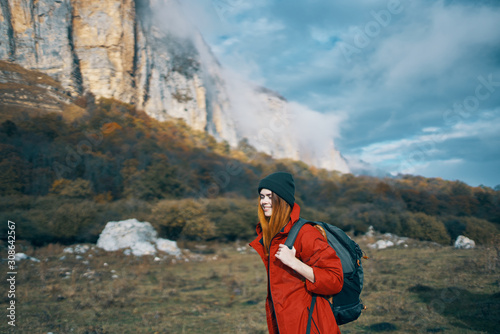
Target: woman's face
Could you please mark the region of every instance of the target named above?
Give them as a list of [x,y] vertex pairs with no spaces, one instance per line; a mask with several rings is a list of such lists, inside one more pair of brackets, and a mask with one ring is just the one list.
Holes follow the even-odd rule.
[[264,188],[265,189],[261,189],[260,194],[260,204],[263,210],[266,217],[270,217],[272,214],[272,191],[269,190]]

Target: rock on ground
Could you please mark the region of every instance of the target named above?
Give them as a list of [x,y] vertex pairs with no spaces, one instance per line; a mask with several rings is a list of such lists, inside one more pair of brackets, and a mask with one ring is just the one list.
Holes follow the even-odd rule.
[[394,244],[392,241],[388,240],[379,240],[373,244],[369,244],[368,247],[372,249],[383,249],[394,246]]
[[108,222],[99,237],[97,242],[97,246],[107,251],[116,251],[122,249],[128,249],[125,254],[132,254],[136,256],[149,255],[156,255],[158,250],[171,255],[180,256],[181,252],[175,241],[159,238],[157,238],[157,233],[153,226],[148,222],[140,222],[134,218],[129,220]]
[[20,252],[15,254],[15,261],[28,260],[30,260],[36,262],[40,262],[40,260],[36,258],[32,257],[29,256],[24,253],[23,253]]
[[454,244],[454,247],[458,249],[471,249],[475,248],[475,242],[472,240],[464,236],[460,235],[461,236],[458,236]]
[[181,255],[181,251],[178,246],[176,242],[171,240],[160,238],[158,238],[156,242],[156,246],[158,250],[166,253],[170,255],[179,256]]

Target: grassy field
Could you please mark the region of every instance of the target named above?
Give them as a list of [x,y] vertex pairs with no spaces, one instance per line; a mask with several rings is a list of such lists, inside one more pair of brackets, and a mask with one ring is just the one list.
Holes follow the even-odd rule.
[[[16,286],[16,329],[7,324],[6,311],[8,304],[6,279],[1,282],[2,298],[0,306],[3,311],[0,332],[27,333],[267,333],[264,306],[266,291],[266,273],[258,255],[242,243],[234,244],[207,244],[203,249],[187,243],[180,246],[191,249],[182,261],[164,257],[159,261],[150,256],[140,258],[125,256],[122,252],[108,253],[96,248],[80,255],[63,253],[64,246],[52,245],[37,249],[26,248],[26,253],[41,260],[39,263],[25,260],[19,264]],[[362,298],[368,308],[356,322],[341,326],[342,333],[370,333],[381,332],[404,333],[499,333],[500,306],[499,247],[483,247],[472,250],[459,250],[428,243],[413,242],[407,246],[380,250],[368,250],[367,244],[370,240],[357,239],[370,258],[364,262],[365,282]],[[7,265],[4,261],[2,268],[7,272]]]

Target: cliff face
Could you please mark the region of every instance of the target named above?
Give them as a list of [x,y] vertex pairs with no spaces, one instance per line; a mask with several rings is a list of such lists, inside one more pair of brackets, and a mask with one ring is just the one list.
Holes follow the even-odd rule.
[[[69,94],[75,96],[88,91],[99,97],[112,98],[134,104],[156,119],[165,120],[171,117],[184,119],[192,128],[207,131],[218,139],[227,141],[234,147],[242,137],[248,137],[249,142],[261,150],[277,157],[302,158],[298,143],[292,139],[275,137],[273,141],[259,140],[254,130],[250,131],[235,119],[237,104],[229,95],[227,84],[222,76],[222,69],[199,33],[195,32],[186,37],[164,28],[154,13],[159,8],[166,8],[176,17],[181,15],[174,0],[0,0],[0,59],[16,63],[26,68],[41,71],[58,81]],[[263,110],[276,114],[281,113],[272,105],[277,96],[261,90],[247,97],[246,105],[253,104],[260,109],[248,110],[250,114],[260,115]],[[321,160],[333,162],[333,156]],[[335,166],[331,169],[345,170]]]
[[164,120],[170,117],[181,118],[195,129],[209,131],[218,138],[227,140],[232,146],[237,143],[236,133],[224,103],[224,96],[213,92],[210,99],[207,93],[207,80],[216,82],[218,78],[210,78],[209,70],[201,66],[197,49],[193,41],[182,39],[156,28],[151,18],[151,4],[146,0],[122,0],[100,1],[78,0],[0,0],[1,7],[0,26],[1,44],[0,59],[10,60],[27,68],[42,71],[60,82],[65,89],[75,96],[87,90],[98,96],[112,98],[134,104],[159,120]]

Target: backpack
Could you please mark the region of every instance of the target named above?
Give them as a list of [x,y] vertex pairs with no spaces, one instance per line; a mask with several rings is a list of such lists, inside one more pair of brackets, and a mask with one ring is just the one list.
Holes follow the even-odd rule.
[[[360,295],[363,285],[364,276],[361,261],[363,253],[359,245],[355,242],[343,231],[338,227],[322,222],[314,222],[300,218],[292,227],[284,244],[291,249],[294,243],[299,231],[304,224],[310,223],[315,225],[321,227],[320,231],[326,238],[329,244],[335,251],[341,262],[343,271],[344,281],[342,289],[339,293],[332,296],[324,296],[329,302],[337,323],[339,325],[345,324],[355,320],[360,316],[362,310],[366,309],[360,299]],[[313,293],[313,298],[311,304],[307,328],[307,333],[309,333],[311,324],[312,315],[317,295]]]

